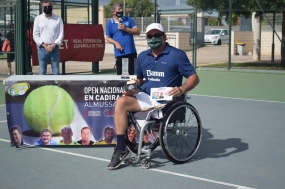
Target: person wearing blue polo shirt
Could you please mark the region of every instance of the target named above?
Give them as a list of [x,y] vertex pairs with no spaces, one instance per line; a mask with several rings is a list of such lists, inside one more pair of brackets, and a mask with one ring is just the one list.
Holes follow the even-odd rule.
[[43,129],[41,132],[40,136],[41,138],[37,141],[36,141],[34,145],[57,145],[57,142],[53,140],[52,139],[52,135],[51,131],[47,129]]
[[122,59],[127,57],[128,61],[128,74],[133,76],[134,72],[134,68],[136,63],[137,53],[135,46],[133,35],[140,35],[140,31],[138,27],[136,25],[133,19],[127,16],[123,16],[123,14],[122,5],[118,2],[114,2],[111,6],[111,10],[113,17],[108,22],[106,28],[106,40],[110,43],[114,45],[114,52],[116,60],[116,65],[117,75],[122,75]]
[[[126,148],[125,139],[125,135],[128,125],[127,112],[137,112],[155,107],[158,102],[151,99],[150,92],[150,88],[168,87],[172,88],[167,93],[168,96],[178,97],[182,96],[195,87],[199,82],[199,78],[195,70],[191,64],[185,52],[169,45],[166,41],[166,36],[162,25],[158,23],[152,23],[146,27],[147,42],[150,49],[140,53],[138,57],[135,72],[137,76],[137,83],[143,90],[137,94],[133,91],[125,91],[123,96],[116,100],[114,112],[114,122],[116,130],[117,144],[110,162],[107,167],[107,169],[112,170],[117,169],[125,159],[130,158],[131,152]],[[183,77],[187,80],[182,84]]]

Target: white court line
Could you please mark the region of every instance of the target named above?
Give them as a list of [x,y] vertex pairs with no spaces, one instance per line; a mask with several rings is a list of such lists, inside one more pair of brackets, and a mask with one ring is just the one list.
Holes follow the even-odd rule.
[[284,103],[285,105],[285,102],[276,101],[272,101],[260,100],[252,99],[236,98],[229,97],[215,96],[206,95],[194,94],[187,94],[187,97],[188,95],[191,99],[191,96],[198,96],[207,97],[220,98],[231,99],[238,100],[253,101],[265,102],[274,103]]
[[251,188],[239,185],[232,184],[219,181],[211,180],[212,179],[207,179],[199,177],[192,176],[178,173],[172,172],[156,169],[150,169],[151,171],[155,171],[157,172],[169,174],[182,177],[190,178],[192,179],[204,181],[213,183],[223,185],[234,187],[236,187],[238,189],[254,189],[252,188]]
[[3,122],[7,122],[7,120],[4,120],[0,121],[0,123]]
[[[247,187],[224,182],[208,179],[203,178],[199,177],[197,177],[189,175],[183,174],[167,171],[162,170],[158,169],[151,169],[153,168],[147,170],[152,171],[153,171],[162,173],[176,176],[188,178],[196,180],[198,180],[212,183],[222,185],[234,187],[238,189],[255,189],[253,188]],[[58,150],[49,148],[45,148],[37,147],[40,149],[46,150],[69,155],[81,157],[91,159],[107,162],[111,161],[109,160],[85,155],[74,153],[63,151]],[[11,143],[10,142],[9,140],[1,139],[0,137],[0,141],[7,142]],[[32,144],[31,146],[33,146]]]
[[7,104],[1,104],[0,106],[5,106]]

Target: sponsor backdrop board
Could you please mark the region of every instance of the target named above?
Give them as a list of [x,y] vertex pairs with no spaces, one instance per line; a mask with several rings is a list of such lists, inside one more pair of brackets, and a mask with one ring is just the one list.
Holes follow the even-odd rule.
[[[115,100],[122,95],[127,80],[123,80],[120,76],[109,75],[99,76],[39,76],[34,76],[14,75],[3,81],[5,88],[7,119],[9,132],[11,127],[19,127],[22,132],[22,138],[24,143],[34,145],[40,138],[40,134],[43,129],[48,129],[52,134],[52,140],[59,144],[63,141],[62,127],[70,127],[72,131],[72,140],[77,141],[81,140],[81,129],[84,127],[89,127],[91,131],[90,140],[96,142],[104,140],[104,131],[106,127],[114,128],[113,116]],[[113,145],[116,141],[116,138],[113,138]],[[11,144],[13,144],[13,137],[11,137]]]

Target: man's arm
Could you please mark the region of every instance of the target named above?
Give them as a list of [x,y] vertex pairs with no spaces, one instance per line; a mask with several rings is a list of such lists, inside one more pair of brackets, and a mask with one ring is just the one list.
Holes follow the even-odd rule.
[[[124,26],[126,25],[120,24],[122,25],[122,29],[120,30],[124,30],[124,31],[129,33],[133,35],[140,35],[140,29],[139,31],[138,27],[135,26],[134,28],[128,28]],[[106,36],[107,43],[108,42],[114,45],[115,45],[116,49],[120,50],[121,52],[123,49],[123,48],[120,43],[108,36]]]
[[168,95],[178,96],[182,96],[181,95],[186,93],[194,88],[199,82],[200,81],[199,78],[197,74],[192,74],[194,75],[189,76],[186,81],[182,86],[178,87],[173,87],[168,93]]
[[140,35],[140,31],[138,27],[136,26],[132,28],[128,28],[124,26],[126,25],[122,24],[123,26],[122,25],[122,30],[129,33],[133,35]]
[[143,79],[144,78],[138,78],[137,80],[137,84],[140,86],[142,86],[144,82]]
[[33,38],[35,42],[37,45],[41,45],[43,42],[41,38],[40,37],[40,29],[38,28],[38,24],[39,20],[38,22],[39,17],[36,17],[34,21],[33,30]]
[[119,44],[117,41],[112,38],[108,36],[106,36],[106,38],[107,42],[108,42],[116,46],[118,44]]
[[59,27],[60,29],[59,34],[57,38],[54,43],[56,45],[60,45],[62,42],[64,35],[64,27],[63,22],[61,17],[59,17]]
[[107,42],[108,42],[114,45],[116,49],[120,50],[121,52],[123,49],[123,48],[120,44],[120,43],[108,36],[106,36],[106,38]]
[[189,76],[183,85],[179,87],[179,91],[180,90],[182,94],[184,94],[193,89],[199,82],[200,81],[198,75],[196,74],[192,74],[194,75]]

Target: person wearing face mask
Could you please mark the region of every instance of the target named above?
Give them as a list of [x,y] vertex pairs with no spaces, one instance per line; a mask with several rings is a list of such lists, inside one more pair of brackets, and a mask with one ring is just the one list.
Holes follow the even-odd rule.
[[[158,23],[152,23],[146,27],[147,43],[150,49],[140,53],[138,57],[135,71],[135,75],[137,75],[137,84],[141,87],[142,91],[137,94],[133,91],[125,91],[123,96],[116,100],[114,112],[114,121],[117,140],[117,144],[107,169],[112,170],[117,169],[124,160],[128,159],[131,155],[130,151],[126,148],[125,141],[125,135],[128,123],[127,112],[138,112],[144,110],[150,109],[156,106],[164,104],[164,105],[168,102],[158,102],[151,99],[150,92],[150,88],[168,87],[172,87],[166,94],[175,98],[183,97],[186,93],[194,88],[199,82],[199,78],[195,70],[191,64],[185,52],[169,45],[166,41],[166,36],[162,25]],[[182,84],[183,77],[187,80]]]
[[62,42],[64,33],[63,24],[62,18],[56,14],[52,13],[53,6],[50,0],[42,0],[42,9],[43,13],[35,18],[33,28],[33,39],[37,45],[39,65],[39,75],[46,75],[48,61],[50,60],[52,69],[52,75],[60,75],[59,71],[60,53],[59,46]]
[[135,47],[133,35],[140,35],[140,31],[138,27],[136,25],[133,19],[127,16],[123,16],[123,12],[122,5],[118,2],[114,2],[111,6],[111,10],[113,17],[108,22],[106,28],[106,40],[110,43],[114,45],[114,54],[116,59],[116,63],[117,75],[122,75],[122,59],[127,57],[128,61],[128,72],[129,76],[134,74],[135,63],[136,65],[137,52]]

